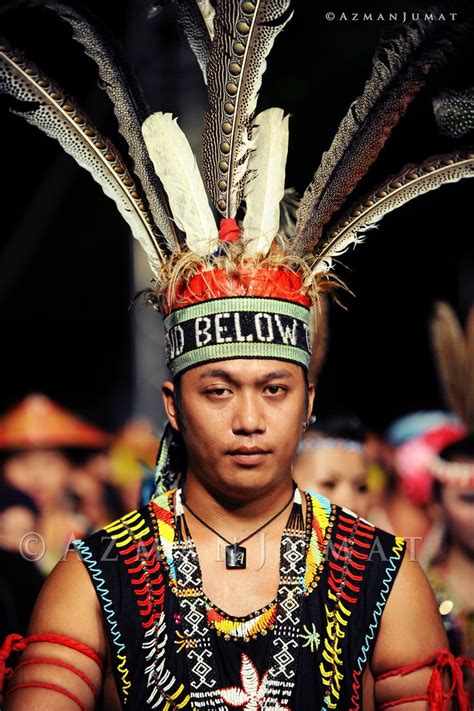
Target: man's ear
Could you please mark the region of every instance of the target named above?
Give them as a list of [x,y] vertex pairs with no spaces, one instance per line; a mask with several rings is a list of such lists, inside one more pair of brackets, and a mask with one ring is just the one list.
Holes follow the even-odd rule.
[[314,383],[310,382],[308,386],[308,405],[306,415],[306,422],[310,422],[311,417],[313,409],[314,402],[315,396],[315,388]]
[[162,393],[164,408],[169,422],[173,429],[179,431],[179,423],[178,412],[175,400],[175,389],[174,384],[170,381],[165,381],[162,385]]

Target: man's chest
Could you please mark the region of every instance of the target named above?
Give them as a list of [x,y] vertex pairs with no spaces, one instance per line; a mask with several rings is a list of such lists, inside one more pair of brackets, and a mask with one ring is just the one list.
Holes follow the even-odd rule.
[[203,590],[207,598],[216,606],[233,616],[246,616],[266,606],[276,598],[280,579],[280,539],[274,536],[261,535],[246,545],[246,567],[242,569],[230,569],[226,567],[225,546],[218,541],[206,538],[196,542],[201,567]]

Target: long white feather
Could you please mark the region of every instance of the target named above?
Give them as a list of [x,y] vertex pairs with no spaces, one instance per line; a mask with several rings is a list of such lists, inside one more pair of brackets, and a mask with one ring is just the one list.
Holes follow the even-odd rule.
[[245,196],[246,202],[246,212],[243,222],[243,238],[245,242],[245,254],[250,255],[262,254],[266,255],[279,228],[280,222],[280,203],[284,195],[285,171],[288,149],[288,139],[289,133],[288,116],[284,116],[283,109],[272,108],[262,112],[256,117],[253,132],[255,150],[250,154],[248,169],[253,178],[248,184]]
[[168,197],[171,210],[178,226],[186,234],[186,242],[189,250],[201,256],[208,255],[216,249],[218,241],[217,226],[207,198],[202,178],[194,155],[186,137],[171,114],[158,112],[148,117],[142,127],[143,137],[157,174],[163,184]]

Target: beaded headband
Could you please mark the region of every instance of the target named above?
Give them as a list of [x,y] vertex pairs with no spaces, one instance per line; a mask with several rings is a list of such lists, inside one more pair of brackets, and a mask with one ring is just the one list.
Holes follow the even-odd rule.
[[362,454],[366,451],[363,443],[354,440],[339,438],[307,436],[303,438],[298,447],[298,454],[307,453],[320,450],[331,449],[337,449]]
[[467,487],[474,486],[474,463],[462,462],[456,462],[444,460],[440,456],[436,456],[431,462],[430,469],[432,476],[443,484],[448,484],[452,483],[458,486],[465,486]]

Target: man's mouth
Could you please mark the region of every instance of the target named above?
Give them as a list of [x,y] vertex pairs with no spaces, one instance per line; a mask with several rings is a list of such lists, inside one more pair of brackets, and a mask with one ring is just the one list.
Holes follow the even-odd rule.
[[258,447],[240,447],[227,451],[226,454],[230,456],[235,464],[246,466],[255,466],[262,463],[270,452],[271,451]]

